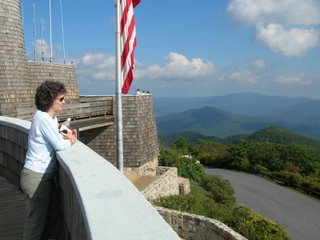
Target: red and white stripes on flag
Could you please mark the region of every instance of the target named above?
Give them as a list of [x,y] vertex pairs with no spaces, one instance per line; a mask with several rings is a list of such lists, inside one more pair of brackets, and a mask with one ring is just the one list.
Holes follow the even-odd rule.
[[131,84],[133,80],[134,58],[134,51],[137,44],[136,37],[135,21],[133,9],[136,6],[140,3],[140,0],[120,0],[121,19],[120,26],[121,30],[120,31],[120,41],[121,63],[121,73],[123,77],[123,82],[121,83],[122,89],[122,94],[127,94],[130,88]]

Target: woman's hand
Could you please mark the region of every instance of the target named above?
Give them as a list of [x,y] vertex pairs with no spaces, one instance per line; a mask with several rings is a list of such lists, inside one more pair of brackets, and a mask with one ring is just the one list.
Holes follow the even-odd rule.
[[64,139],[68,139],[71,143],[73,145],[76,141],[77,139],[75,135],[73,134],[71,133],[73,132],[67,133],[60,132]]

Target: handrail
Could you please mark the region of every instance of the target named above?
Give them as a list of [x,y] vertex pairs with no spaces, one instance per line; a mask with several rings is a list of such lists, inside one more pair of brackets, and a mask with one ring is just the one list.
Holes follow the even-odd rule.
[[85,224],[90,234],[90,239],[117,239],[121,240],[130,239],[135,239],[139,240],[148,239],[179,239],[179,237],[163,219],[160,215],[131,182],[109,162],[85,145],[78,141],[74,146],[64,151],[58,152],[57,156],[60,163],[69,176],[78,199],[85,220]]

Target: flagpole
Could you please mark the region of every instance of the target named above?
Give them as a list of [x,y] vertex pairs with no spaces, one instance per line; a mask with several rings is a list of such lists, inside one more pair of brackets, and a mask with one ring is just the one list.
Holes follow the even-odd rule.
[[115,0],[116,16],[116,115],[117,137],[117,147],[116,145],[117,151],[116,149],[117,155],[117,166],[119,170],[119,171],[123,173],[123,134],[122,113],[122,99],[121,94],[122,96],[121,87],[122,89],[121,82],[122,84],[121,64],[121,60],[120,55],[121,57],[120,46],[120,18],[121,14],[120,9],[120,0]]

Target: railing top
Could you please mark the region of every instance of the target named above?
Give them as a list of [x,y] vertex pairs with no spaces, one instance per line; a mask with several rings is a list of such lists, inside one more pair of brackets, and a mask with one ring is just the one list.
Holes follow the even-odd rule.
[[31,122],[29,121],[16,118],[7,117],[3,116],[0,116],[0,124],[14,128],[26,133],[28,133],[29,130],[31,125]]
[[60,163],[68,174],[73,185],[80,204],[89,231],[91,235],[91,239],[114,239],[123,240],[131,239],[144,240],[157,239],[161,240],[166,239],[180,239],[177,235],[153,207],[127,178],[120,172],[114,166],[84,144],[79,141],[70,148],[57,154]]

